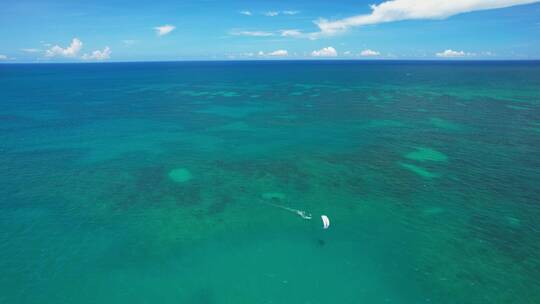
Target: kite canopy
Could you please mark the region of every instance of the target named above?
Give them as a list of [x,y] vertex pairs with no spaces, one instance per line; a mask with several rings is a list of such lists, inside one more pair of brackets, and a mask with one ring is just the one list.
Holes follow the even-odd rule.
[[321,217],[323,224],[323,229],[328,229],[330,225],[330,221],[328,217],[329,216],[323,215],[321,215]]

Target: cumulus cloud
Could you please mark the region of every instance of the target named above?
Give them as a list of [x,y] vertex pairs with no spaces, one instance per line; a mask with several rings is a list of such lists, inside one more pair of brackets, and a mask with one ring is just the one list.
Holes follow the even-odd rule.
[[336,49],[330,46],[329,47],[321,48],[323,49],[313,51],[311,54],[311,56],[318,57],[335,57],[337,56],[337,52]]
[[266,16],[273,17],[279,15],[279,12],[277,11],[267,11],[269,12],[265,12],[264,15]]
[[231,32],[232,35],[243,36],[262,37],[274,36],[274,33],[265,31],[235,31]]
[[6,60],[9,58],[5,55],[0,54],[0,60]]
[[251,16],[252,14],[252,12],[247,10],[243,10],[245,11],[240,11],[240,14],[248,16]]
[[368,57],[373,56],[379,56],[380,54],[380,52],[369,49],[366,49],[360,52],[360,56]]
[[82,48],[83,44],[82,41],[77,38],[73,38],[71,43],[69,47],[63,48],[57,45],[55,45],[46,51],[45,56],[50,57],[60,56],[65,57],[75,57]]
[[435,55],[438,57],[444,57],[448,58],[457,57],[474,56],[476,54],[472,53],[468,53],[463,51],[457,51],[450,49],[448,49],[441,52],[436,53]]
[[168,34],[174,30],[175,30],[176,27],[172,25],[165,25],[161,26],[157,26],[153,28],[158,36],[163,36]]
[[97,50],[94,51],[90,54],[84,54],[81,58],[85,60],[105,60],[110,58],[111,51],[109,47],[108,46],[104,48],[103,51]]
[[342,32],[352,27],[377,24],[405,20],[430,19],[443,19],[454,15],[476,11],[494,9],[539,2],[540,0],[441,0],[389,0],[376,5],[371,5],[371,13],[367,14],[358,15],[342,19],[331,21],[324,19],[320,19],[314,22],[320,28],[320,33],[313,33],[321,35],[330,35]]

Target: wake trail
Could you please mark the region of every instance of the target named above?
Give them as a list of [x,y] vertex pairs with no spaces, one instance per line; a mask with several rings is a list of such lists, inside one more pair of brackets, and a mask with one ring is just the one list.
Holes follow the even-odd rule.
[[266,201],[260,201],[263,202],[265,204],[278,208],[294,213],[303,218],[303,219],[310,220],[312,219],[312,217],[311,213],[305,212],[307,211],[291,208],[286,206],[273,203]]

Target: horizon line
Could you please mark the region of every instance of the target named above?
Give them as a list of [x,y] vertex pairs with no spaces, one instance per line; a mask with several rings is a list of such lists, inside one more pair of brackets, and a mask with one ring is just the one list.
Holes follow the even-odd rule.
[[536,59],[476,59],[454,58],[436,59],[438,58],[424,59],[400,59],[390,58],[368,59],[346,58],[322,58],[312,59],[308,58],[294,59],[288,59],[282,58],[284,59],[190,59],[168,60],[130,60],[124,61],[120,60],[116,61],[60,61],[56,62],[52,61],[24,62],[10,62],[8,61],[0,62],[0,65],[7,65],[30,64],[42,65],[67,64],[102,64],[125,63],[171,63],[194,62],[393,62],[447,62],[529,62],[540,62],[540,58]]

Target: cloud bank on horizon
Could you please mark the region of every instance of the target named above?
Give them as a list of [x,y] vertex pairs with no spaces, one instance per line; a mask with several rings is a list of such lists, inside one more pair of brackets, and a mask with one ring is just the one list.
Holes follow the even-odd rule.
[[366,57],[370,57],[379,56],[380,54],[380,52],[369,49],[366,49],[360,52],[360,56]]
[[71,43],[68,47],[64,48],[60,47],[59,45],[55,45],[46,51],[45,54],[46,57],[53,57],[57,56],[66,57],[75,57],[82,48],[83,44],[82,41],[77,38],[73,38]]
[[111,50],[110,49],[108,46],[106,46],[103,51],[99,50],[96,50],[94,51],[90,54],[84,54],[81,58],[84,60],[103,60],[110,59]]
[[[82,50],[83,46],[83,42],[77,38],[73,38],[69,46],[63,48],[59,45],[55,45],[45,51],[44,56],[50,58],[54,57],[58,57],[77,58],[78,53]],[[96,50],[89,54],[80,55],[80,59],[87,60],[105,60],[110,58],[111,50],[107,45],[103,50]],[[24,49],[23,51],[32,53],[39,52],[41,50],[33,49]]]
[[335,57],[338,55],[336,50],[334,47],[328,46],[330,47],[321,48],[323,49],[313,51],[311,54],[311,56],[316,57]]

